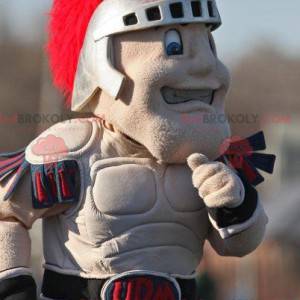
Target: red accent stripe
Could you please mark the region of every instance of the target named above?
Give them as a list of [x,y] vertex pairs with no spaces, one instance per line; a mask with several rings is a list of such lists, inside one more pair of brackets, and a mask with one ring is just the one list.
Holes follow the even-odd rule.
[[133,299],[134,295],[134,286],[133,281],[128,281],[127,286],[127,294],[125,300],[133,300],[134,298]]
[[60,170],[62,171],[59,171],[60,184],[63,198],[71,198],[73,196],[67,183],[66,177],[65,177],[66,175],[64,170]]
[[0,174],[5,174],[7,172],[20,166],[23,162],[24,161],[22,157],[21,159],[20,159],[13,163],[3,168],[0,168]]
[[6,167],[7,166],[22,158],[23,161],[23,159],[25,154],[23,153],[20,154],[15,156],[11,158],[2,160],[1,162],[0,160],[0,168]]
[[149,278],[144,277],[140,277],[136,279],[135,300],[141,300],[142,295],[142,291],[144,291],[143,300],[152,300],[152,297],[154,292],[154,288],[153,283]]
[[53,196],[57,196],[57,188],[55,178],[54,173],[49,173],[47,176],[49,180],[50,185],[52,194]]
[[155,294],[152,300],[176,300],[174,293],[169,283],[164,281],[159,284],[156,289]]
[[164,291],[166,295],[165,300],[176,300],[175,298],[174,291],[172,289],[170,284],[166,284],[165,287]]
[[44,189],[42,185],[41,174],[39,172],[35,174],[36,191],[37,193],[37,200],[41,203],[45,202],[47,199],[46,191]]
[[122,282],[120,281],[116,281],[114,284],[113,296],[112,300],[121,300],[122,290]]

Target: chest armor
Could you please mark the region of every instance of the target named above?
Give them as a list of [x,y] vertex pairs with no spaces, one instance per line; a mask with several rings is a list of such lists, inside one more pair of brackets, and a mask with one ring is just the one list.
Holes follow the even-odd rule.
[[65,260],[64,264],[69,261],[69,266],[64,265],[63,269],[73,267],[72,261],[79,265],[86,273],[99,277],[104,277],[132,270],[146,270],[157,271],[171,274],[190,275],[196,268],[201,258],[203,245],[208,229],[207,213],[203,202],[192,185],[191,178],[191,172],[188,167],[181,165],[161,165],[149,159],[131,158],[112,158],[93,162],[90,167],[83,171],[89,175],[86,183],[87,187],[80,207],[77,212],[60,218],[61,227],[69,231],[68,238],[65,244],[72,259]]
[[[102,141],[108,141],[102,134],[102,130],[98,121],[92,120],[88,122],[71,121],[73,122],[56,126],[50,133],[58,137],[62,136],[69,150],[65,159],[76,160],[80,171],[81,184],[78,204],[62,214],[43,220],[44,243],[46,268],[65,273],[78,275],[89,278],[105,278],[124,272],[135,270],[155,271],[170,274],[186,276],[191,275],[195,270],[201,259],[203,244],[206,239],[209,225],[206,208],[192,184],[191,171],[186,165],[174,165],[160,164],[149,158],[128,157],[121,154],[114,155],[115,148],[109,148],[107,155],[96,145],[102,145]],[[30,146],[27,151],[27,156],[31,163],[42,163],[42,157],[33,154]],[[48,138],[50,132],[43,134]]]

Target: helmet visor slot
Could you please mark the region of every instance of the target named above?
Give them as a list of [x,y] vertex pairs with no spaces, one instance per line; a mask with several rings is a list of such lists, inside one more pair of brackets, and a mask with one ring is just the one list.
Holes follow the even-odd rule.
[[192,12],[194,17],[201,17],[202,15],[202,11],[201,2],[199,1],[193,1],[191,2]]
[[215,12],[214,5],[212,1],[209,1],[207,2],[208,6],[209,17],[210,17],[214,18],[215,16]]
[[170,4],[170,8],[171,16],[176,19],[177,18],[183,18],[184,16],[182,3],[181,2],[178,2]]
[[137,17],[135,13],[130,13],[132,14],[129,14],[123,17],[124,25],[127,26],[134,25],[138,23],[138,21]]
[[160,10],[158,6],[156,6],[154,7],[148,8],[146,11],[147,18],[150,22],[151,21],[161,20],[162,17],[161,16]]

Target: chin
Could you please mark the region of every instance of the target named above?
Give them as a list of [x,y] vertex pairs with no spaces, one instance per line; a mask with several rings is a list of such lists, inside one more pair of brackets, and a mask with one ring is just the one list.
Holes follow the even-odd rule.
[[[117,101],[108,104],[107,111],[102,112],[106,116],[109,123],[113,124],[124,134],[134,141],[144,146],[154,158],[163,163],[186,163],[187,158],[194,153],[200,153],[206,155],[210,160],[214,160],[221,155],[220,149],[222,144],[230,135],[230,131],[228,122],[203,122],[205,114],[225,114],[221,108],[218,112],[213,106],[206,105],[202,105],[200,110],[185,112],[179,111],[172,109],[162,101],[163,105],[157,105],[153,108],[148,105],[150,103],[159,103],[156,101],[139,101],[132,101],[130,105]],[[194,109],[193,103],[183,106]]]
[[200,153],[206,155],[210,160],[214,160],[222,154],[220,150],[222,144],[230,135],[230,131],[228,123],[216,124],[184,124],[181,122],[166,120],[160,120],[158,123],[157,120],[151,124],[148,124],[147,137],[142,143],[157,160],[166,163],[186,163],[187,158],[194,153]]

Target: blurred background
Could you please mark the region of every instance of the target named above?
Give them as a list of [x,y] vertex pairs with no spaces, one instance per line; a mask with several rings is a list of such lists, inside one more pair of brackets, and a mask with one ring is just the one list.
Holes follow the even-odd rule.
[[[232,87],[228,96],[227,109],[234,136],[246,137],[261,129],[265,131],[269,152],[277,155],[275,174],[271,177],[266,174],[266,182],[258,188],[270,219],[266,239],[256,252],[242,259],[218,257],[206,244],[205,258],[199,267],[199,286],[202,300],[300,300],[300,211],[300,161],[299,157],[300,149],[300,35],[296,32],[300,19],[300,0],[279,1],[267,0],[236,0],[224,1],[218,0],[224,25],[215,33],[215,37],[220,57],[230,69],[232,76]],[[40,132],[55,123],[73,116],[64,106],[62,97],[52,86],[44,50],[44,44],[47,37],[46,29],[47,13],[51,4],[51,0],[0,0],[0,151],[8,151],[25,146]],[[38,280],[42,274],[41,237],[38,222],[31,233],[34,242],[32,259]]]

